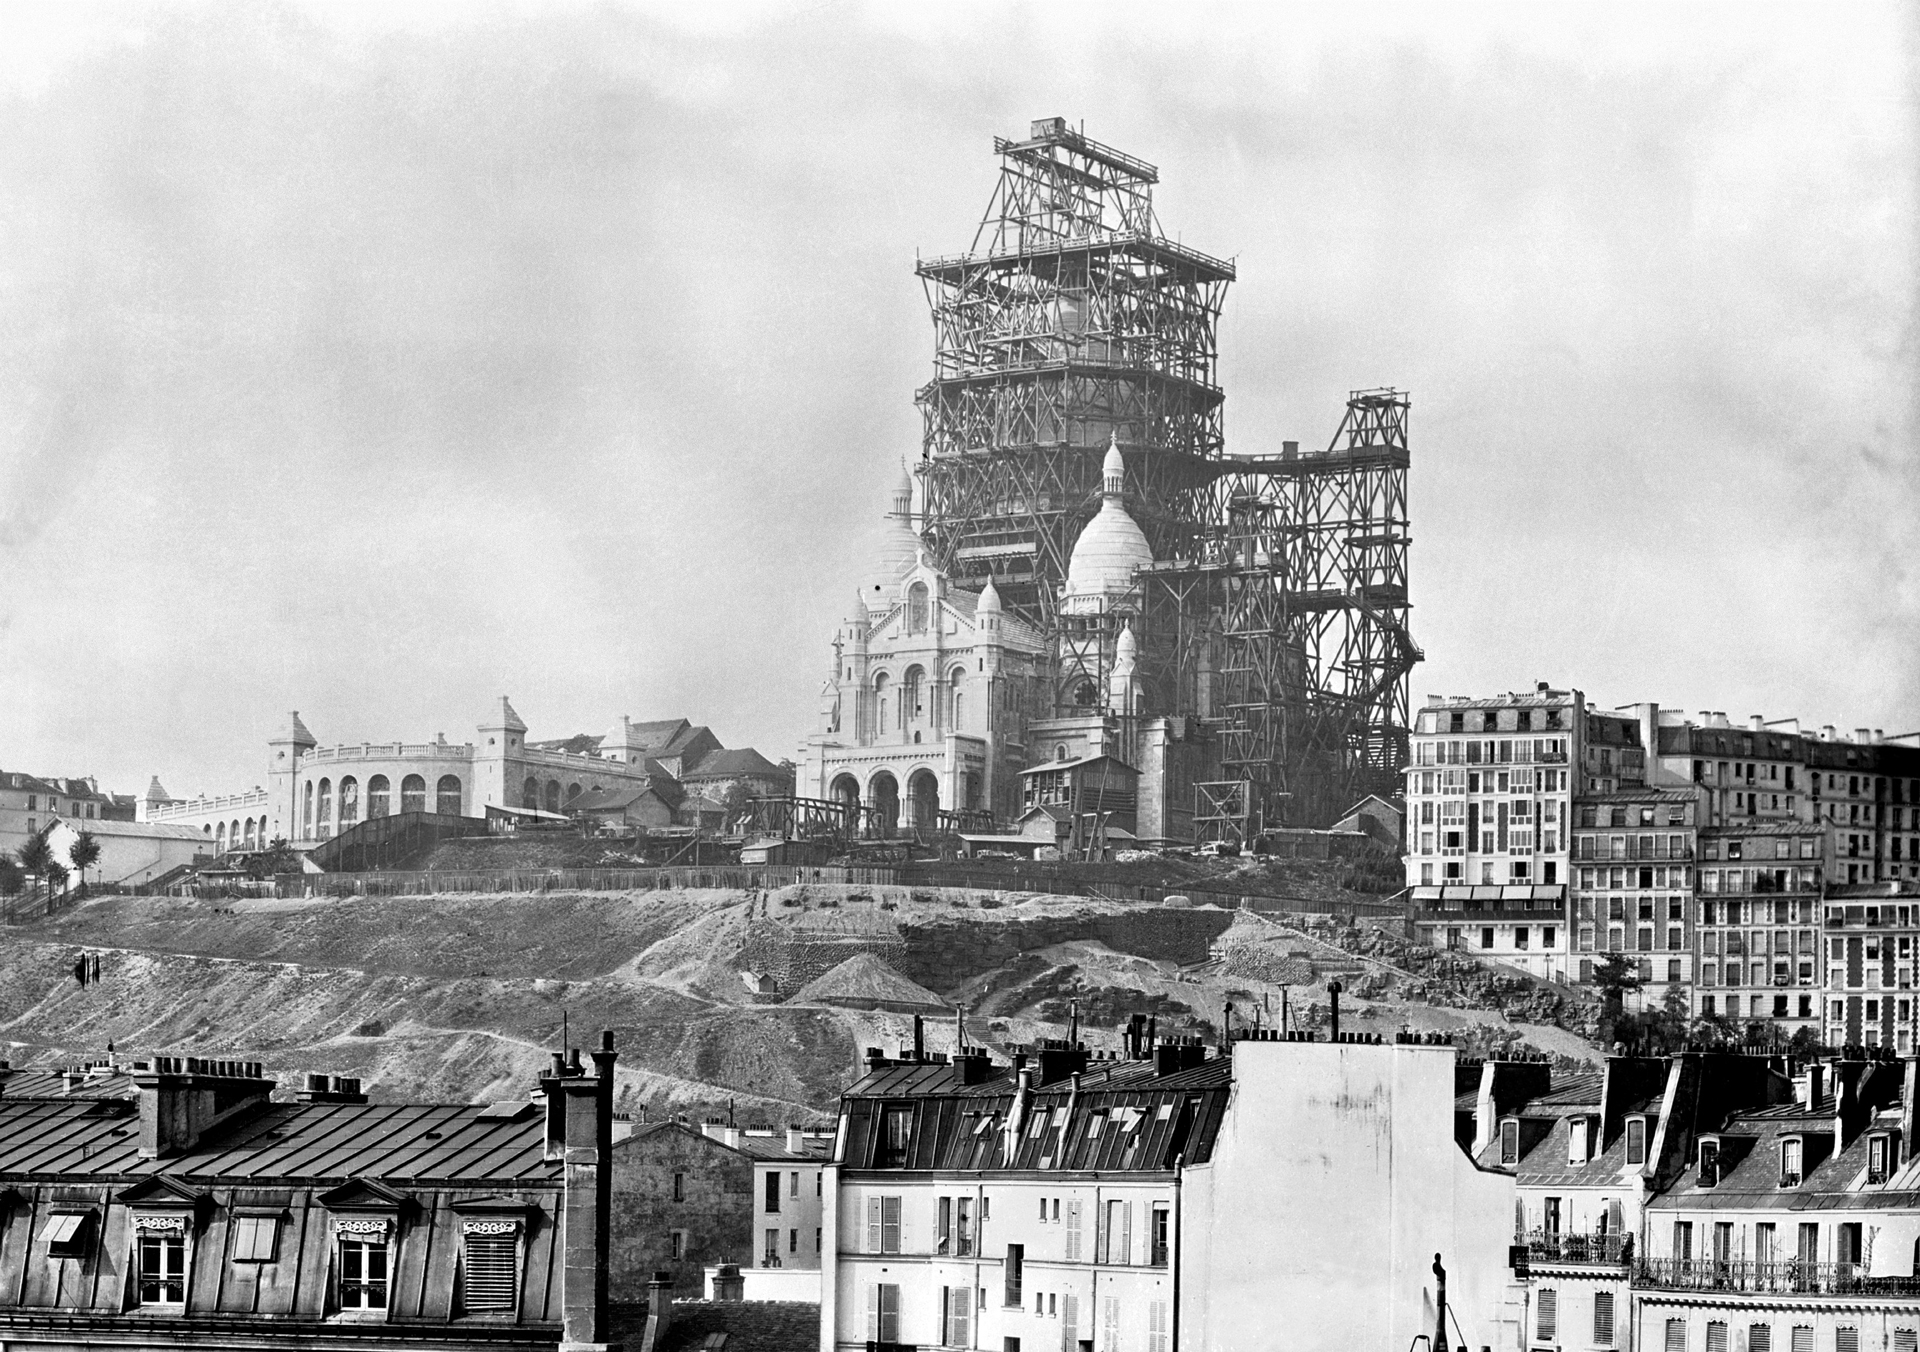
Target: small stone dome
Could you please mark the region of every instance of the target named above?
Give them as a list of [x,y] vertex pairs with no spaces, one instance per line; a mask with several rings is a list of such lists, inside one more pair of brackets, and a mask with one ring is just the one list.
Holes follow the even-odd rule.
[[892,508],[883,531],[874,567],[861,589],[862,601],[869,611],[890,608],[893,602],[892,586],[919,561],[923,545],[911,524],[912,485],[910,476],[903,463],[901,478],[892,495]]
[[1111,441],[1103,466],[1103,500],[1100,510],[1076,540],[1070,557],[1065,591],[1068,598],[1116,595],[1130,590],[1135,570],[1153,563],[1152,551],[1142,531],[1123,506],[1124,462],[1115,442]]
[[989,615],[1002,614],[1003,604],[991,575],[989,576],[976,604],[976,614]]

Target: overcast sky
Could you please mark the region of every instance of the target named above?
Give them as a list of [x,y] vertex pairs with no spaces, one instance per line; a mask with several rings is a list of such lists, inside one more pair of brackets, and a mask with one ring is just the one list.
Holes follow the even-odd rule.
[[932,334],[913,259],[966,248],[995,181],[991,139],[1056,113],[1162,168],[1157,208],[1167,233],[1239,264],[1220,334],[1229,451],[1326,444],[1350,389],[1390,384],[1412,390],[1415,694],[1487,692],[1550,679],[1612,704],[1636,700],[1906,732],[1920,728],[1920,455],[1916,455],[1917,17],[1914,6],[885,7],[824,4],[674,11],[621,6],[44,5],[0,7],[0,768],[223,793],[262,781],[269,730],[294,707],[322,741],[469,738],[488,698],[507,692],[538,738],[679,715],[780,758],[810,730],[834,624],[849,607],[891,476],[920,446],[912,391],[929,376]]

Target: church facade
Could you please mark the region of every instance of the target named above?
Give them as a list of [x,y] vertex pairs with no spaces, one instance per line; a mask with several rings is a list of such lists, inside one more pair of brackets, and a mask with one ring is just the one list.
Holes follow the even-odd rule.
[[1127,830],[1143,839],[1184,843],[1192,838],[1193,784],[1210,777],[1211,751],[1194,720],[1157,714],[1143,645],[1140,570],[1153,564],[1152,550],[1126,505],[1125,458],[1111,445],[1104,462],[1101,504],[1074,543],[1056,625],[1044,629],[1004,607],[990,575],[978,591],[962,586],[936,565],[912,523],[912,482],[905,475],[895,490],[877,566],[861,584],[856,605],[834,634],[831,672],[823,688],[819,726],[803,746],[795,793],[858,810],[871,835],[936,828],[941,811],[990,812],[998,830],[1010,830],[1041,812],[1058,823],[1063,845],[1086,840],[1077,813],[1039,802],[1033,767],[1106,758],[1137,777],[1137,803]]

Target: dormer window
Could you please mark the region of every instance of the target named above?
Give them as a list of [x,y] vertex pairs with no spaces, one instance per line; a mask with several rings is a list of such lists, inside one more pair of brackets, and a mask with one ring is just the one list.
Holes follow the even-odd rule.
[[183,1307],[186,1278],[186,1216],[180,1214],[136,1215],[134,1221],[139,1303],[144,1306]]
[[1780,1142],[1780,1176],[1779,1185],[1784,1188],[1798,1187],[1803,1179],[1803,1143],[1800,1137],[1787,1137]]
[[1576,1116],[1568,1119],[1568,1165],[1584,1165],[1589,1160],[1589,1119],[1584,1116]]
[[1892,1157],[1891,1138],[1883,1133],[1868,1137],[1868,1159],[1867,1180],[1868,1184],[1884,1184],[1889,1177]]
[[1500,1161],[1504,1166],[1517,1164],[1519,1157],[1519,1124],[1517,1120],[1507,1119],[1500,1124]]
[[1719,1176],[1719,1161],[1720,1145],[1718,1140],[1709,1138],[1700,1141],[1698,1149],[1698,1179],[1700,1187],[1712,1187],[1717,1184]]
[[87,1256],[92,1235],[93,1213],[89,1211],[54,1212],[45,1231],[49,1258],[83,1259]]
[[1647,1126],[1645,1117],[1633,1117],[1626,1120],[1625,1128],[1626,1141],[1625,1146],[1626,1163],[1631,1166],[1645,1165],[1646,1159],[1646,1138]]

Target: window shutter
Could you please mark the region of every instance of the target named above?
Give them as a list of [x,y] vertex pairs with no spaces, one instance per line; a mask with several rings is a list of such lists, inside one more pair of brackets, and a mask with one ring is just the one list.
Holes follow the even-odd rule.
[[1791,1352],[1814,1352],[1813,1330],[1811,1326],[1793,1326],[1791,1333],[1790,1342]]
[[[1767,1324],[1754,1324],[1750,1326],[1748,1346],[1749,1352],[1771,1352],[1771,1326]],[[1896,1350],[1898,1346],[1896,1337]]]
[[1118,1297],[1108,1296],[1103,1299],[1102,1342],[1100,1352],[1120,1352],[1120,1311]]
[[1614,1298],[1612,1292],[1600,1291],[1594,1295],[1594,1342],[1609,1347],[1614,1341]]
[[1067,1203],[1065,1257],[1067,1261],[1077,1261],[1081,1260],[1082,1237],[1081,1204],[1078,1199],[1069,1199]]
[[[1916,1330],[1909,1328],[1895,1328],[1893,1336],[1893,1344],[1894,1352],[1916,1352]],[[1757,1349],[1756,1352],[1768,1352],[1768,1349]]]
[[951,1289],[949,1305],[953,1325],[949,1339],[950,1345],[963,1348],[972,1346],[972,1305],[973,1291],[971,1287]]
[[1707,1352],[1728,1352],[1728,1325],[1722,1321],[1709,1321],[1706,1328],[1706,1342]]
[[503,1234],[468,1233],[465,1237],[464,1307],[469,1310],[513,1310],[517,1303],[518,1276],[517,1272],[518,1234],[514,1231]]
[[1077,1352],[1078,1334],[1078,1300],[1075,1294],[1062,1294],[1060,1303],[1062,1327],[1062,1352]]
[[881,1198],[869,1196],[866,1200],[867,1212],[867,1252],[878,1253],[882,1252],[881,1213]]
[[952,1198],[940,1197],[937,1204],[937,1220],[936,1253],[945,1254],[953,1251],[950,1241],[952,1221]]
[[1119,1209],[1120,1227],[1117,1253],[1113,1256],[1112,1261],[1122,1265],[1132,1264],[1131,1215],[1132,1208],[1130,1202],[1122,1202]]
[[1170,1329],[1169,1309],[1166,1301],[1151,1301],[1149,1305],[1149,1345],[1148,1352],[1168,1352],[1168,1345]]
[[883,1252],[892,1254],[902,1252],[901,1219],[902,1199],[898,1196],[889,1196],[881,1198],[881,1243]]
[[880,1284],[869,1284],[868,1289],[867,1316],[867,1341],[874,1342],[879,1340]]
[[1836,1352],[1859,1352],[1859,1340],[1857,1326],[1838,1326],[1835,1331],[1835,1340]]
[[1669,1318],[1665,1323],[1665,1337],[1664,1348],[1665,1352],[1686,1352],[1687,1344],[1687,1325],[1685,1320]]
[[1537,1336],[1540,1340],[1550,1342],[1555,1339],[1557,1327],[1557,1290],[1550,1288],[1538,1290],[1537,1313]]

